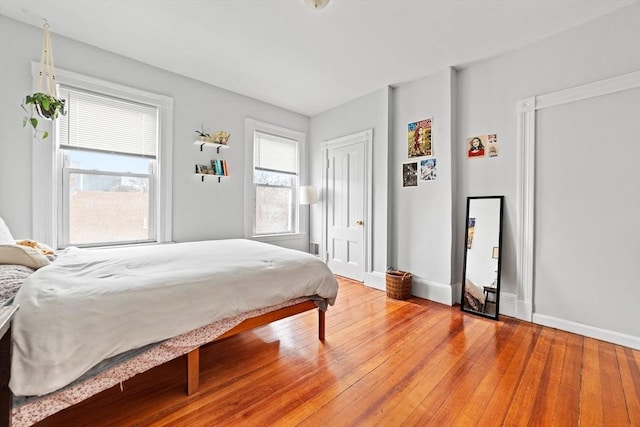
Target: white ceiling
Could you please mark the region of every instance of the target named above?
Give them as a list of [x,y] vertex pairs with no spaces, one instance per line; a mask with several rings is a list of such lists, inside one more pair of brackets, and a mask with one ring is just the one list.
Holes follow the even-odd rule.
[[638,0],[332,0],[324,10],[312,10],[299,0],[0,0],[0,14],[40,27],[45,17],[51,26],[54,55],[56,34],[67,36],[118,54],[310,116],[386,86],[413,80],[450,66],[459,66],[509,51],[592,20]]

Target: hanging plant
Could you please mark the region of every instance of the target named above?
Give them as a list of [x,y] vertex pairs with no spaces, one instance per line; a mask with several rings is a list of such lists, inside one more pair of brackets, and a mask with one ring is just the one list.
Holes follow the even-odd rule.
[[38,92],[31,95],[27,95],[23,104],[22,107],[29,116],[23,117],[23,128],[28,124],[30,124],[34,130],[34,137],[40,132],[42,133],[42,139],[47,138],[49,134],[48,131],[42,131],[38,129],[39,122],[35,115],[35,113],[43,119],[54,120],[60,116],[66,114],[65,107],[65,100],[57,98],[42,92]]
[[48,22],[44,26],[43,42],[37,86],[37,92],[26,96],[22,107],[28,115],[23,118],[23,127],[30,125],[34,131],[34,137],[42,132],[42,139],[48,138],[49,132],[38,129],[39,121],[36,114],[43,119],[54,120],[60,116],[66,114],[65,107],[65,100],[58,97],[57,92],[57,85]]

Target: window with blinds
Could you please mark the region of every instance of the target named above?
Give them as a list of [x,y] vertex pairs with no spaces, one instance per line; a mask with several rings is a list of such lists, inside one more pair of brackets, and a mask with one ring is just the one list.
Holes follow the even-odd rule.
[[124,154],[131,154],[155,158],[157,154],[158,134],[158,107],[147,105],[63,86],[59,90],[61,98],[66,100],[67,115],[61,117],[57,122],[59,143],[61,148],[73,148],[103,151]]
[[297,231],[297,208],[296,191],[298,183],[298,141],[296,140],[261,132],[254,131],[254,186],[255,208],[254,235],[280,234],[293,233]]
[[61,176],[62,186],[58,246],[95,246],[151,242],[156,240],[156,178],[158,150],[159,107],[70,87],[60,86],[60,95],[66,100],[67,114],[56,122],[56,139],[62,153]]

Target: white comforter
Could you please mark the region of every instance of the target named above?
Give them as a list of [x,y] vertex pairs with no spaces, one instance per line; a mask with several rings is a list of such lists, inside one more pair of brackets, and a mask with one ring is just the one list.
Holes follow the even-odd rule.
[[251,310],[271,306],[297,297],[319,295],[333,305],[337,292],[337,282],[325,264],[313,255],[247,240],[235,239],[149,246],[94,250],[70,248],[61,253],[55,262],[36,271],[23,285],[16,296],[15,303],[21,305],[13,322],[14,344],[10,387],[15,395],[43,395],[69,384],[101,360],[128,350],[175,336],[212,322]]

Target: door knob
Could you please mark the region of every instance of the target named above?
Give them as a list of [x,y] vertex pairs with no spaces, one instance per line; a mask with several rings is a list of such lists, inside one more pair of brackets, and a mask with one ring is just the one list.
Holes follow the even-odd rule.
[[362,226],[364,223],[364,221],[362,220],[358,220],[357,219],[356,224]]

